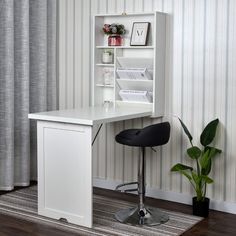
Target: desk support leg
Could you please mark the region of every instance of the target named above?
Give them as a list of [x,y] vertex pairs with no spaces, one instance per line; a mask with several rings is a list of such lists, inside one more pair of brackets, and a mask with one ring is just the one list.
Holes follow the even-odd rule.
[[56,219],[66,219],[68,222],[88,227],[92,227],[92,148],[91,144],[92,140],[92,126],[68,124],[54,122],[38,121],[37,125],[38,137],[38,214]]

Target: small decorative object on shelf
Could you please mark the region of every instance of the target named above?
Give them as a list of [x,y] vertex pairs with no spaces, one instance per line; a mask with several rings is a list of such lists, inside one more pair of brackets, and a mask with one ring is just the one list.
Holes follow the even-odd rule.
[[113,79],[112,74],[113,76],[113,70],[112,70],[108,68],[104,68],[103,71],[104,85],[113,85]]
[[105,111],[108,111],[111,107],[112,109],[113,103],[113,102],[109,100],[104,100],[103,105],[103,106],[105,109]]
[[123,39],[120,35],[116,34],[112,34],[114,35],[110,35],[108,38],[108,46],[122,46],[123,42]]
[[148,22],[135,22],[134,21],[131,35],[130,44],[132,46],[145,46],[147,45],[147,41],[150,25],[150,23]]
[[102,62],[105,64],[111,64],[113,61],[113,51],[109,49],[108,49],[104,50],[104,51],[102,55]]
[[123,38],[120,36],[123,35],[127,32],[126,31],[124,25],[120,24],[112,23],[114,24],[104,24],[103,28],[103,32],[107,35],[109,35],[108,40],[108,46],[121,46],[123,43]]

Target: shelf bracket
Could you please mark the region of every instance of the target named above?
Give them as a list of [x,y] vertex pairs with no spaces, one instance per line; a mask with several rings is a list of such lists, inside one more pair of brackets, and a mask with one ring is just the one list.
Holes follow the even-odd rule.
[[96,134],[92,142],[92,147],[94,143],[95,142],[98,135],[103,125],[103,122],[99,127],[97,132],[96,133]]

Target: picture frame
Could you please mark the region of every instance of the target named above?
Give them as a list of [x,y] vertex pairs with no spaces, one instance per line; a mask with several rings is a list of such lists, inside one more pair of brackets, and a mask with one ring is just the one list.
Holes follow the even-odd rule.
[[147,45],[148,33],[149,35],[150,22],[133,22],[132,32],[131,35],[130,42],[130,46],[145,46]]

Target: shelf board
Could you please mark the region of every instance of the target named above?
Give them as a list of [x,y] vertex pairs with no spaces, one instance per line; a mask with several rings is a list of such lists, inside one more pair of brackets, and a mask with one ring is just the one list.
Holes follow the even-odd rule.
[[135,13],[131,12],[122,12],[124,13],[116,14],[118,13],[110,14],[96,14],[95,17],[117,17],[115,16],[120,17],[135,16],[145,16],[149,15],[154,16],[155,14],[155,12],[139,12]]
[[152,102],[147,102],[133,101],[127,101],[117,100],[115,101],[121,104],[135,104],[150,105],[150,106],[154,103]]
[[147,80],[149,79],[144,80],[136,79],[122,79],[118,78],[115,80],[119,81],[123,81],[126,82],[124,81],[131,82],[137,82],[144,83],[142,82],[147,83],[153,83],[153,80]]
[[110,85],[100,84],[96,84],[97,87],[112,88],[114,88],[114,85]]
[[97,63],[96,66],[110,67],[114,67],[114,64],[109,64],[101,63]]
[[101,49],[110,49],[108,48],[112,49],[116,49],[114,48],[119,49],[154,49],[154,46],[96,46],[96,48]]

